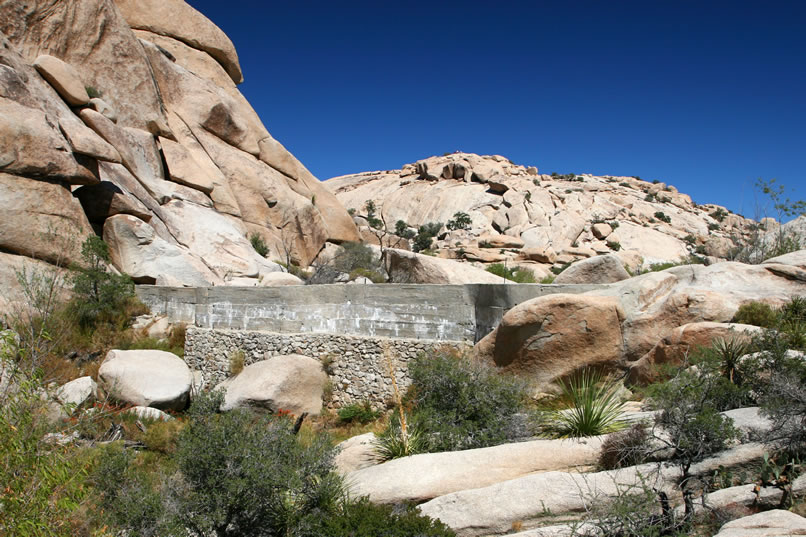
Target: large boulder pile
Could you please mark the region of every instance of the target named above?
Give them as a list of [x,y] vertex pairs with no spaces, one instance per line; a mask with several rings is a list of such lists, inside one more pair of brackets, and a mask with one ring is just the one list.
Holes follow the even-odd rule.
[[358,240],[357,228],[338,200],[269,133],[237,87],[243,78],[235,49],[223,31],[184,1],[87,0],[80,2],[0,2],[0,243],[3,271],[18,264],[12,257],[33,257],[56,265],[78,260],[81,242],[94,232],[109,242],[115,268],[133,275],[138,282],[179,285],[217,285],[258,278],[283,269],[255,252],[248,237],[256,234],[269,246],[269,258],[284,259],[286,250],[294,262],[307,266],[326,242]]
[[[648,182],[634,177],[540,174],[536,168],[517,165],[502,156],[483,156],[465,153],[455,153],[407,164],[398,170],[369,172],[330,179],[324,183],[344,205],[355,212],[359,229],[366,229],[365,205],[370,199],[374,202],[383,221],[393,224],[400,220],[415,228],[430,222],[448,223],[457,212],[467,213],[471,221],[467,229],[444,229],[435,245],[437,250],[476,263],[504,263],[530,268],[541,280],[551,267],[558,271],[570,263],[599,255],[612,254],[632,269],[649,266],[654,263],[676,262],[693,254],[724,259],[736,245],[755,234],[756,223],[712,204],[698,205],[674,187],[660,182]],[[613,282],[626,276],[621,274],[609,276]]]

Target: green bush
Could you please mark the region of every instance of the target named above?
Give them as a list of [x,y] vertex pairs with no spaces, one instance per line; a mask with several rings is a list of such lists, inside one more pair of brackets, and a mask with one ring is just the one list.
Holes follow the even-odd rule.
[[466,449],[494,445],[507,441],[514,433],[513,415],[522,409],[526,397],[525,384],[516,379],[502,375],[489,366],[471,360],[465,357],[442,353],[434,356],[421,355],[410,363],[409,368],[412,384],[406,397],[412,408],[412,421],[422,427],[428,443],[427,449],[432,452]]
[[146,465],[139,463],[138,456],[111,450],[104,455],[94,481],[102,496],[102,507],[113,525],[140,535],[247,536],[273,536],[316,535],[315,528],[341,508],[345,495],[342,479],[332,471],[333,448],[325,437],[316,435],[304,445],[296,438],[292,423],[288,418],[254,414],[250,410],[238,409],[223,413],[218,412],[224,394],[218,393],[198,395],[188,413],[188,421],[179,436],[173,462],[177,472],[175,476],[141,473]]
[[[50,431],[47,403],[41,396],[44,386],[37,378],[28,378],[20,373],[0,348],[0,369],[5,380],[17,388],[3,387],[0,391],[0,506],[0,535],[17,536],[73,536],[76,531],[75,513],[86,497],[85,481],[87,465],[82,452],[43,442],[44,435]],[[3,341],[1,347],[11,342]]]
[[487,267],[485,270],[491,273],[517,283],[537,283],[534,274],[531,270],[518,267],[508,267],[504,264],[500,263],[496,263]]
[[381,413],[373,409],[368,401],[364,401],[362,404],[354,403],[340,408],[337,413],[340,421],[347,423],[357,422],[362,424],[366,424],[379,418]]
[[620,399],[618,393],[618,383],[605,381],[601,373],[591,368],[587,368],[566,381],[561,381],[560,386],[564,397],[571,402],[571,408],[554,412],[553,423],[550,427],[553,433],[560,437],[580,437],[601,435],[621,429],[624,425],[622,419],[624,403]]
[[408,224],[402,220],[397,220],[395,227],[395,234],[400,237],[407,239],[413,239],[416,233],[413,230],[409,229]]
[[620,251],[621,247],[620,243],[616,241],[607,241],[606,244],[611,250],[616,251]]
[[657,426],[666,431],[666,435],[654,435],[655,440],[671,452],[669,460],[679,467],[681,475],[678,483],[685,500],[687,517],[693,515],[693,487],[690,471],[692,465],[726,448],[738,435],[731,419],[720,414],[735,393],[735,386],[721,374],[716,360],[709,360],[709,355],[698,364],[698,368],[681,368],[673,378],[666,382],[650,386],[648,390],[651,404],[660,411],[655,420]]
[[728,214],[723,208],[717,208],[715,211],[710,214],[710,216],[720,223],[724,221]]
[[120,324],[129,320],[126,314],[128,304],[134,301],[134,284],[128,276],[113,274],[107,270],[110,260],[107,244],[100,238],[94,235],[84,241],[81,250],[83,264],[72,267],[73,298],[68,307],[76,316],[81,326],[85,328],[93,328],[103,323]]
[[790,352],[790,342],[775,330],[766,330],[754,339],[754,346],[759,349],[760,371],[748,379],[752,392],[757,395],[758,403],[764,413],[773,422],[767,440],[776,444],[792,453],[800,454],[806,459],[806,427],[804,427],[804,416],[806,416],[806,361]]
[[569,262],[568,262],[559,267],[555,266],[550,267],[551,272],[555,274],[555,275],[559,275],[560,274],[569,267],[573,263]]
[[414,238],[412,249],[416,252],[421,252],[430,249],[434,238],[438,235],[443,226],[442,223],[429,222],[419,227],[417,235]]
[[362,498],[357,501],[346,504],[338,513],[324,520],[318,534],[319,537],[455,537],[455,533],[441,522],[422,515],[415,506],[407,506],[402,510],[386,505],[375,505],[366,498]]
[[661,211],[658,211],[654,213],[655,218],[656,218],[661,221],[667,223],[671,223],[671,218]]
[[448,230],[465,230],[470,229],[472,222],[470,216],[466,213],[460,211],[455,213],[452,219],[447,222],[446,226]]
[[254,250],[262,257],[266,257],[269,253],[269,249],[263,240],[261,236],[257,233],[251,233],[249,237],[250,242]]

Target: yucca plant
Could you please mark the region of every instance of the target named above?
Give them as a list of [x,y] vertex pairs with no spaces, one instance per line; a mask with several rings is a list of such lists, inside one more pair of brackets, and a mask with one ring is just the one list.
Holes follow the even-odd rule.
[[618,383],[606,381],[600,372],[589,367],[565,381],[559,381],[564,397],[571,401],[573,407],[555,412],[551,429],[558,437],[579,437],[594,436],[616,431],[622,429],[625,424],[622,419],[624,403],[620,399],[618,393]]
[[712,346],[713,351],[720,361],[723,376],[737,386],[741,386],[744,380],[739,369],[740,361],[749,351],[749,346],[740,340],[735,338],[729,339],[717,339]]
[[383,353],[386,360],[398,412],[397,416],[393,415],[388,428],[375,439],[374,448],[376,454],[381,461],[385,461],[415,454],[425,451],[426,445],[426,438],[423,434],[421,428],[416,424],[409,425],[408,417],[403,405],[401,394],[396,381],[396,370],[393,357],[388,344],[383,344]]
[[385,461],[417,454],[422,453],[427,451],[427,438],[423,431],[422,427],[416,422],[408,421],[405,430],[403,427],[400,420],[397,416],[393,416],[389,426],[385,431],[376,437],[373,447],[376,454],[379,460]]

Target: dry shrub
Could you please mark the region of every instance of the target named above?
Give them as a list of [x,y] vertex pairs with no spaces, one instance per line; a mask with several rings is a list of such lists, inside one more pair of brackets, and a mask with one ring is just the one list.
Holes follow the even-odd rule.
[[143,441],[148,449],[154,451],[166,454],[175,452],[180,431],[184,428],[184,424],[181,420],[173,420],[156,422],[148,426],[143,437]]
[[603,443],[598,463],[602,469],[609,470],[640,464],[647,461],[647,445],[649,437],[646,425],[638,423],[625,430],[610,435]]

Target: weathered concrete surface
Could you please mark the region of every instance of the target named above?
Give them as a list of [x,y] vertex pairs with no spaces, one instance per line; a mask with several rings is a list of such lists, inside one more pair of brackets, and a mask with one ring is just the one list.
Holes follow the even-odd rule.
[[261,288],[212,287],[200,288],[184,288],[149,286],[138,286],[137,295],[156,315],[167,315],[172,322],[184,322],[205,328],[272,331],[279,333],[327,333],[379,337],[422,339],[442,341],[477,341],[496,326],[506,311],[521,302],[540,296],[557,293],[580,293],[603,287],[599,285],[486,284],[448,285],[388,284],[371,286],[328,285]]

